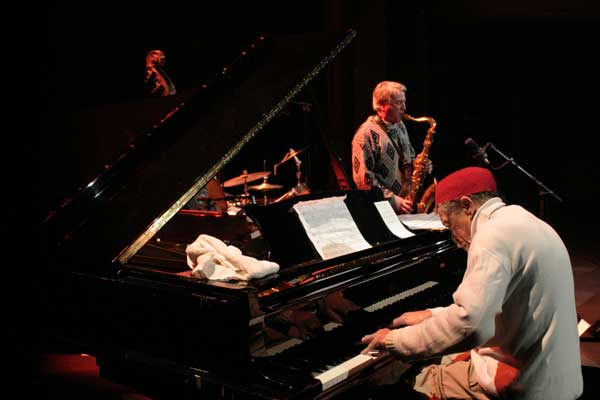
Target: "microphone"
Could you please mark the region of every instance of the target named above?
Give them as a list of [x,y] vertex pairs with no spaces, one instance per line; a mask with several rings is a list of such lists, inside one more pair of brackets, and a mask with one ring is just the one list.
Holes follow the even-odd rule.
[[473,159],[477,160],[478,162],[483,163],[490,165],[490,163],[487,157],[486,150],[487,145],[482,148],[471,138],[467,138],[464,143],[471,151]]

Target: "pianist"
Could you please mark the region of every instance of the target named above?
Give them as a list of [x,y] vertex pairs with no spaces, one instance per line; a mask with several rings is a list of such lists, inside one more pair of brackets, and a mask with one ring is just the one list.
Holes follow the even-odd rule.
[[450,229],[454,242],[468,253],[467,268],[461,283],[453,295],[453,303],[446,307],[404,313],[392,322],[393,329],[382,329],[361,339],[368,346],[362,351],[386,350],[405,361],[444,355],[436,363],[413,369],[409,382],[416,391],[430,398],[472,398],[575,399],[582,394],[583,387],[572,271],[568,253],[560,237],[549,225],[518,205],[506,205],[496,194],[496,183],[489,170],[477,167],[468,167],[455,172],[439,182],[436,193],[436,206],[442,222]]

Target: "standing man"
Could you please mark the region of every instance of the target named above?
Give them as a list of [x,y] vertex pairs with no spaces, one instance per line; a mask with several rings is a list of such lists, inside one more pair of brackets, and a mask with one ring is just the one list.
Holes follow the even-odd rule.
[[572,269],[568,253],[562,240],[552,227],[520,206],[505,204],[497,195],[496,183],[490,171],[479,167],[468,167],[452,173],[438,183],[436,191],[436,208],[442,222],[451,232],[453,241],[468,253],[466,270],[462,282],[452,296],[454,301],[450,306],[404,313],[392,322],[393,330],[383,329],[362,338],[362,342],[368,345],[364,352],[375,349],[386,350],[405,360],[444,355],[440,364],[428,365],[417,372],[411,384],[415,390],[430,398],[445,398],[576,399],[582,394],[583,387]]
[[376,85],[372,97],[372,107],[376,114],[370,116],[359,127],[355,133],[352,142],[352,161],[353,179],[357,188],[361,190],[381,189],[384,197],[389,200],[396,213],[410,213],[413,208],[412,202],[405,197],[408,192],[415,156],[415,152],[402,119],[406,109],[406,88],[402,83],[391,81],[382,81]]

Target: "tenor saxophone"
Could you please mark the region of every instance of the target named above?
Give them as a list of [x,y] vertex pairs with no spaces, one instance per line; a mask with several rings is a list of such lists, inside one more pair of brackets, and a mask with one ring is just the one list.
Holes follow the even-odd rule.
[[435,182],[422,192],[423,185],[428,174],[426,170],[427,162],[437,123],[433,118],[425,116],[415,118],[408,114],[404,114],[403,119],[416,122],[427,122],[429,125],[423,145],[422,150],[414,160],[411,178],[411,185],[407,196],[416,206],[416,211],[419,213],[427,212],[432,203],[433,195],[435,192]]

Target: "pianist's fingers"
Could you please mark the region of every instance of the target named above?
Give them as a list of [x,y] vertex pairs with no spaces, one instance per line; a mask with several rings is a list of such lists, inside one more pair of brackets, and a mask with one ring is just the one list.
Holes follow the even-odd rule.
[[361,354],[369,354],[374,352],[377,351],[376,346],[375,348],[374,342],[372,342],[368,344],[368,346],[361,351]]
[[390,329],[386,328],[382,328],[372,334],[365,335],[361,340],[362,344],[367,344],[367,347],[360,354],[366,354],[372,351],[379,350],[386,350],[385,342],[385,338],[390,331]]
[[415,325],[420,323],[426,319],[430,318],[432,316],[432,312],[429,310],[420,310],[418,311],[414,311],[406,312],[396,318],[392,322],[392,327],[396,328],[409,325]]
[[361,343],[366,344],[372,343],[371,342],[375,336],[374,332],[373,334],[366,335],[361,339]]

